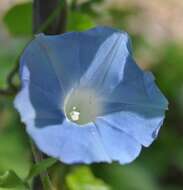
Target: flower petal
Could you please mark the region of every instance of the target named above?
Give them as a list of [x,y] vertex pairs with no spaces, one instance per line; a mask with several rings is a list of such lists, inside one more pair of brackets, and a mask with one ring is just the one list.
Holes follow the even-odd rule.
[[[47,77],[55,75],[55,78],[57,78],[57,83],[59,82],[60,86],[66,94],[70,88],[77,85],[81,77],[86,71],[90,67],[94,58],[101,44],[105,41],[108,36],[117,31],[113,29],[105,27],[97,27],[97,28],[89,30],[88,31],[79,33],[75,32],[68,33],[61,35],[50,36],[42,34],[37,35],[36,37],[30,44],[26,49],[23,55],[25,61],[31,73],[42,73]],[[44,84],[46,81],[40,81]],[[42,72],[46,69],[47,72]]]
[[34,109],[30,101],[29,95],[30,97],[29,92],[28,84],[27,82],[26,84],[24,80],[24,87],[21,90],[17,95],[14,101],[14,105],[15,107],[18,111],[21,117],[21,121],[27,125],[28,123],[32,121],[33,122],[36,116],[35,110]]
[[43,127],[48,125],[61,124],[64,118],[65,118],[64,111],[61,106],[62,104],[58,102],[61,102],[58,97],[58,101],[56,98],[56,95],[54,98],[53,94],[50,93],[46,91],[43,91],[40,87],[33,85],[35,84],[30,83],[29,85],[29,89],[30,101],[31,101],[36,113],[35,122],[36,125],[40,127]]
[[78,33],[66,33],[68,34],[51,36],[39,35],[35,40],[35,42],[39,45],[41,49],[44,53],[45,58],[47,58],[55,73],[64,93],[67,94],[71,88],[76,85],[79,80],[80,76],[80,72],[79,53],[79,38]]
[[94,162],[111,162],[110,157],[106,153],[103,146],[95,126],[92,124],[90,124],[86,127],[79,127],[72,123],[65,120],[62,125],[55,125],[43,128],[39,128],[29,125],[27,129],[28,132],[34,140],[38,147],[44,152],[49,155],[57,158],[65,163],[86,163],[88,164]]
[[[165,109],[168,107],[168,103],[155,84],[153,75],[151,73],[142,71],[134,61],[132,56],[130,40],[127,34],[111,28],[105,27],[98,27],[87,31],[79,33],[75,32],[52,36],[38,35],[28,46],[21,57],[20,72],[22,83],[22,88],[15,100],[15,106],[20,113],[22,121],[26,124],[26,129],[40,150],[49,155],[57,158],[66,163],[81,163],[104,162],[118,161],[123,164],[131,162],[139,155],[142,145],[149,146],[156,137],[163,122]],[[96,118],[95,123],[89,123],[82,126],[68,120],[65,115],[64,110],[65,101],[72,90],[83,89],[90,89],[96,91],[97,100],[101,105],[102,114]],[[87,101],[91,104],[91,100]]]
[[124,78],[111,94],[107,94],[105,100],[106,102],[113,103],[118,103],[141,106],[149,107],[149,109],[154,108],[160,109],[164,109],[164,110],[168,109],[168,102],[161,92],[157,87],[154,81],[154,78],[152,73],[148,72],[140,72],[134,69],[129,65],[135,65],[135,63],[127,63],[125,67]]
[[15,100],[15,106],[21,115],[22,120],[26,125],[26,129],[29,134],[35,142],[40,150],[47,154],[56,158],[66,163],[79,163],[106,162],[111,162],[110,157],[106,153],[104,149],[103,145],[95,125],[91,123],[86,126],[80,127],[75,124],[68,121],[69,120],[65,120],[59,125],[53,125],[42,127],[37,126],[34,121],[35,115],[35,111],[30,101],[29,96],[29,90],[28,85],[25,85],[21,92],[17,96]]
[[[39,83],[42,79],[40,76],[40,81],[38,79],[38,82],[34,82],[34,78],[38,77],[36,72],[31,73],[26,65],[21,62],[23,66],[21,72],[23,73],[21,74],[22,80],[22,91],[27,91],[25,95],[29,97],[31,103],[34,108],[34,112],[35,112],[33,119],[39,127],[44,126],[51,124],[55,124],[62,123],[62,122],[64,118],[65,117],[61,108],[63,96],[60,90],[56,90],[55,88],[59,88],[58,86],[52,85],[48,83],[48,87],[44,82],[42,86],[40,83]],[[23,103],[25,97],[20,95],[20,102],[22,97],[22,104],[24,104],[24,101]],[[31,74],[32,75],[34,76],[32,78]],[[28,90],[25,89],[29,88],[28,89]],[[47,90],[45,89],[48,88]]]
[[22,82],[26,81],[30,81],[35,85],[39,87],[44,91],[46,92],[50,92],[55,97],[59,96],[62,92],[62,86],[61,86],[53,68],[48,58],[45,54],[45,50],[41,48],[36,39],[35,38],[28,46],[21,57],[20,62],[20,76],[22,80]]
[[158,107],[158,104],[160,108],[168,109],[168,101],[164,96],[160,90],[156,85],[154,81],[155,79],[152,73],[150,72],[144,72],[144,83],[146,90],[147,93],[151,102]]
[[99,120],[96,121],[96,127],[97,125],[99,132],[100,130],[101,137],[104,144],[105,148],[110,156],[114,161],[118,161],[119,163],[124,164],[132,162],[140,153],[141,149],[141,146],[139,142],[137,141],[132,137],[121,130],[119,130],[110,126],[111,125],[107,123],[99,119]]
[[121,111],[110,114],[104,116],[98,117],[98,120],[101,120],[109,124],[115,128],[116,128],[123,131],[134,138],[140,143],[145,146],[148,146],[153,142],[157,135],[157,133],[162,124],[162,122],[164,119],[164,110],[160,109],[151,108],[140,106],[138,106],[123,104],[123,107],[121,104]]
[[[81,81],[81,86],[88,86],[96,88],[97,90],[101,90],[103,94],[111,92],[119,83],[123,78],[123,74],[125,65],[126,64],[128,59],[131,55],[130,44],[130,40],[127,34],[128,33],[124,33],[117,30],[113,30],[110,28],[105,27],[103,28],[96,28],[95,32],[99,35],[98,37],[105,34],[110,32],[110,35],[104,40],[102,44],[100,44],[99,48],[91,64],[85,74],[82,76]],[[101,31],[99,32],[97,33],[97,31]]]

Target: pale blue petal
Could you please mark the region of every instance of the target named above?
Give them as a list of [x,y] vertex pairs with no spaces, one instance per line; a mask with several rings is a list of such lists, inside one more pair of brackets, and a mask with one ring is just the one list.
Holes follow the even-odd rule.
[[[104,42],[108,37],[114,33],[120,32],[111,28],[103,27],[98,27],[81,33],[74,32],[68,33],[61,35],[50,36],[42,34],[37,35],[36,37],[30,44],[26,50],[27,54],[24,55],[25,59],[35,63],[28,64],[30,72],[36,72],[32,69],[36,69],[37,72],[41,72],[44,68],[46,63],[46,67],[50,70],[49,76],[52,70],[59,83],[62,90],[67,94],[69,90],[77,85],[82,75],[88,70],[93,70],[92,60],[94,60],[99,48]],[[35,59],[28,59],[31,53],[34,55]],[[40,64],[36,64],[37,61]]]
[[[46,79],[43,79],[47,76],[41,75],[39,76],[36,70],[36,68],[39,69],[37,66],[32,71],[28,69],[29,64],[24,62],[25,61],[24,56],[23,56],[21,60],[22,67],[21,68],[22,86],[23,88],[27,86],[28,86],[29,90],[29,95],[28,95],[33,106],[35,110],[35,115],[34,120],[39,127],[51,124],[55,124],[62,123],[63,120],[65,116],[64,116],[62,108],[62,103],[63,95],[59,85],[57,87],[57,81],[54,77],[48,77],[50,81],[48,82],[46,83],[39,83],[42,81],[46,81]],[[46,73],[50,74],[48,68],[47,69],[45,65],[45,71],[44,68],[42,70]],[[30,67],[30,68],[31,70],[34,64],[35,63],[37,63],[39,66],[38,62],[30,62],[32,63]],[[56,83],[52,85],[49,83],[51,81]],[[28,56],[25,57],[28,58]]]
[[158,107],[158,106],[164,109],[168,109],[168,101],[162,93],[155,83],[155,78],[151,72],[144,72],[144,82],[147,93],[149,98],[152,103]]
[[[105,31],[102,36],[101,34],[96,35],[96,30],[97,31],[98,31],[100,27],[98,28],[89,30],[85,32],[80,32],[82,33],[75,32],[67,33],[62,35],[50,36],[43,36],[39,37],[39,39],[40,43],[45,44],[49,49],[48,53],[57,74],[60,79],[61,83],[66,87],[71,85],[74,86],[79,82],[81,77],[86,71],[90,66],[92,61],[94,58],[99,47],[103,42],[111,33]],[[71,75],[72,73],[72,77],[70,77]]]
[[127,134],[121,130],[114,128],[107,123],[99,119],[95,122],[98,129],[99,131],[106,150],[107,150],[108,153],[114,161],[118,161],[119,163],[124,164],[132,162],[140,153],[141,149],[141,144],[137,141],[131,136]]
[[24,87],[21,90],[17,95],[14,101],[14,105],[15,107],[18,111],[21,117],[21,121],[27,125],[27,127],[29,122],[33,122],[36,116],[35,110],[34,109],[30,101],[30,99],[28,83],[27,82],[26,84],[24,80]]
[[[123,78],[125,65],[131,55],[131,52],[129,48],[130,46],[130,41],[128,36],[126,33],[120,32],[116,30],[113,30],[113,32],[109,37],[105,39],[101,45],[100,45],[92,62],[85,74],[82,77],[80,81],[81,86],[86,86],[94,88],[99,91],[101,91],[102,94],[109,93],[116,87]],[[111,32],[111,28],[104,28],[100,30],[104,32]]]
[[151,108],[164,109],[164,110],[168,109],[168,102],[156,85],[152,73],[146,72],[140,72],[136,69],[135,68],[135,63],[131,62],[129,62],[125,67],[124,78],[120,83],[113,91],[111,94],[106,94],[105,101],[111,103],[119,103],[132,105],[143,106]]
[[85,127],[80,127],[68,121],[64,121],[62,125],[55,125],[43,128],[37,128],[33,126],[28,126],[27,130],[30,135],[34,140],[39,148],[44,152],[49,155],[59,159],[65,163],[86,163],[88,164],[94,162],[111,162],[111,160],[104,149],[102,142],[94,124],[89,124]]
[[80,51],[79,46],[79,38],[78,33],[66,33],[68,34],[54,36],[50,36],[40,35],[35,39],[36,43],[40,46],[42,50],[45,54],[44,56],[46,57],[53,69],[61,86],[64,93],[65,94],[67,94],[78,82],[81,75],[80,68],[79,55]]
[[20,62],[20,76],[22,80],[22,81],[27,80],[29,81],[36,86],[40,87],[43,91],[48,92],[55,98],[54,101],[62,92],[62,88],[63,88],[60,84],[55,72],[46,54],[44,48],[43,50],[39,44],[38,44],[36,39],[35,38],[28,46],[21,57]]
[[104,162],[111,162],[110,158],[107,154],[105,150],[95,125],[91,123],[86,126],[81,127],[75,124],[65,120],[59,125],[54,125],[42,127],[36,126],[34,121],[35,115],[35,111],[30,101],[29,96],[29,90],[28,85],[25,85],[17,96],[15,100],[15,107],[19,112],[21,116],[22,121],[26,124],[26,130],[37,145],[39,149],[48,155],[57,158],[62,161],[66,163],[81,163]]
[[[21,58],[20,68],[20,72],[22,83],[22,88],[15,100],[15,106],[20,113],[21,119],[26,125],[26,130],[37,145],[39,149],[49,156],[52,156],[66,163],[81,163],[104,162],[118,161],[123,164],[131,162],[139,155],[142,145],[149,146],[156,137],[163,122],[165,109],[168,107],[168,103],[154,82],[154,78],[151,73],[142,71],[133,60],[132,56],[130,40],[126,33],[106,27],[98,27],[81,33],[74,32],[61,35],[51,36],[39,35],[31,42],[25,50]],[[84,126],[75,124],[67,120],[64,113],[64,102],[66,97],[71,90],[80,88],[81,87],[92,88],[96,93],[104,110],[97,118],[95,123],[90,123]]]
[[61,98],[57,100],[56,99],[49,91],[43,91],[40,87],[36,86],[30,82],[29,87],[29,89],[30,99],[33,105],[36,112],[35,124],[40,127],[42,126],[58,124],[62,123],[62,122],[65,117],[63,109],[62,110]]
[[[37,112],[35,109],[33,106],[33,105],[30,100],[29,83],[25,81],[24,80],[24,85],[20,92],[17,95],[14,102],[15,107],[19,112],[21,116],[21,121],[25,123],[27,125],[31,122],[38,126],[38,127],[45,126],[46,126],[53,123],[60,123],[63,121],[63,117],[62,113],[61,115],[55,112],[57,111],[53,111],[49,108],[44,110],[43,108],[39,107],[39,109]],[[44,97],[43,100],[45,100]]]
[[157,135],[157,133],[162,124],[162,122],[164,119],[164,110],[151,108],[140,106],[138,106],[123,104],[123,107],[121,104],[121,111],[99,117],[98,116],[98,120],[102,120],[102,121],[107,123],[116,128],[123,131],[134,138],[140,143],[145,146],[148,146],[153,142]]

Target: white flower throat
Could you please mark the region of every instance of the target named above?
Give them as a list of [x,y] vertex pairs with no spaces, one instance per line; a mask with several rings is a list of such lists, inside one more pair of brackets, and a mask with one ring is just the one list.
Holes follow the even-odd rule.
[[95,120],[97,116],[101,113],[101,105],[99,99],[94,91],[89,89],[79,89],[74,91],[73,91],[67,96],[65,101],[64,108],[65,114],[69,120],[75,123],[82,125],[89,123]]

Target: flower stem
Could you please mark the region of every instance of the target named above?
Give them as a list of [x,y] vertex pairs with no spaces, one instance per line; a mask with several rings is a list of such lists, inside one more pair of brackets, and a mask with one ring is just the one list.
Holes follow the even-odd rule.
[[52,35],[64,33],[66,29],[67,13],[67,0],[34,0],[33,7],[33,29],[34,33],[38,33],[42,32],[46,34],[52,34]]
[[[43,188],[43,190],[56,190],[53,185],[51,181],[47,171],[44,172],[40,174],[40,178]],[[35,163],[36,163],[40,162],[43,158],[43,157],[42,153],[38,150],[37,149],[31,139],[30,142],[31,148]]]

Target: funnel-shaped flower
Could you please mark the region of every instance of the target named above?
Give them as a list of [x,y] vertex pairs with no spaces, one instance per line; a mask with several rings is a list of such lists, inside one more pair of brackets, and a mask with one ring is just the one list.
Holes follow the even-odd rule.
[[117,161],[123,164],[131,162],[139,155],[142,146],[148,147],[156,137],[164,118],[164,113],[167,108],[168,103],[155,84],[153,75],[151,73],[142,71],[136,64],[133,59],[130,41],[127,33],[105,27],[98,27],[84,32],[77,32],[67,33],[63,35],[47,36],[40,34],[28,45],[23,54],[20,61],[20,75],[22,83],[22,88],[15,100],[15,106],[20,113],[22,121],[26,124],[27,131],[41,151],[66,163],[84,163]]

